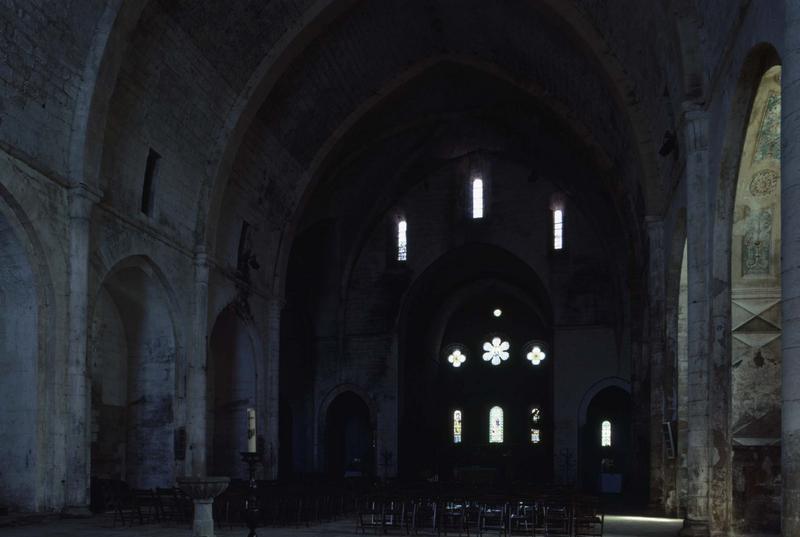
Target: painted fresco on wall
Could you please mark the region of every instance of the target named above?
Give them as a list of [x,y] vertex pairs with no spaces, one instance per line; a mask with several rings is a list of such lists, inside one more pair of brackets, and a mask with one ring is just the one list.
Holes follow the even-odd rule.
[[781,97],[779,92],[771,91],[768,96],[755,146],[754,158],[754,162],[762,161],[768,159],[780,160],[781,155],[780,130],[781,104]]
[[747,217],[746,230],[743,238],[742,253],[742,275],[759,274],[770,274],[770,256],[772,232],[772,223],[774,215],[772,208],[765,208]]
[[733,452],[732,469],[732,523],[737,533],[759,533],[780,531],[780,485],[779,481],[781,421],[781,351],[780,210],[780,118],[781,114],[780,67],[773,67],[764,74],[756,94],[742,152],[732,228],[731,305],[731,402],[730,427]]

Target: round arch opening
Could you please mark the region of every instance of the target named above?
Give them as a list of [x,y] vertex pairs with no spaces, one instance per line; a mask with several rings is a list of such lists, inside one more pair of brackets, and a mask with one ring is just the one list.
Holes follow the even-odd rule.
[[92,502],[94,508],[102,510],[106,490],[123,482],[130,488],[143,489],[173,486],[178,463],[183,457],[176,448],[176,368],[177,346],[171,309],[166,291],[148,263],[138,259],[131,259],[110,272],[100,287],[92,311],[88,351],[91,386],[91,411],[92,427],[91,450]]

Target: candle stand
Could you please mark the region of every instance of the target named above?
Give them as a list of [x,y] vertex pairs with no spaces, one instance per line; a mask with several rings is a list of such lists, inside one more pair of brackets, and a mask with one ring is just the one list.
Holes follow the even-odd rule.
[[261,453],[257,452],[241,452],[242,460],[248,465],[249,479],[249,489],[245,505],[245,513],[244,517],[249,531],[248,537],[257,537],[256,530],[259,520],[259,514],[258,499],[256,479],[256,465],[262,461]]

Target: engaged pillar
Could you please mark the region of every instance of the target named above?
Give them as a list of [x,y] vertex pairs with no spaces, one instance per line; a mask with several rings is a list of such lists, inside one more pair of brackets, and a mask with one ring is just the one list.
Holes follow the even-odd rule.
[[684,143],[686,154],[687,222],[688,282],[688,354],[689,360],[688,377],[688,438],[687,457],[688,469],[687,516],[681,536],[708,536],[710,532],[709,515],[709,359],[709,322],[710,318],[708,284],[709,264],[710,260],[708,243],[709,231],[708,217],[711,213],[708,200],[708,124],[707,113],[687,102],[684,114]]
[[90,457],[91,435],[90,408],[91,402],[87,363],[88,315],[88,287],[91,211],[100,196],[83,183],[71,188],[69,192],[69,347],[66,377],[65,397],[67,406],[67,425],[65,433],[66,457],[65,507],[64,513],[71,516],[89,516]]
[[190,452],[189,470],[192,476],[206,476],[206,413],[207,383],[208,333],[208,291],[209,269],[207,257],[204,249],[199,248],[195,254],[195,285],[194,312],[192,326],[192,346],[188,361],[187,425],[187,434],[189,442]]
[[783,494],[782,519],[782,535],[787,536],[800,535],[800,3],[795,0],[785,0],[785,49],[783,53],[782,82],[782,110],[781,203],[782,305],[782,425],[781,454]]

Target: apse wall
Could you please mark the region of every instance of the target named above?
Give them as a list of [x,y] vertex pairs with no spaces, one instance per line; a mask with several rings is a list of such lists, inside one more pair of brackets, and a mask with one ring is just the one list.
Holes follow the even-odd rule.
[[[316,267],[305,291],[314,298],[308,311],[310,326],[296,328],[314,334],[303,355],[297,346],[287,346],[282,361],[303,360],[313,372],[313,387],[306,388],[315,405],[314,416],[307,425],[316,440],[304,458],[315,462],[304,470],[323,470],[324,460],[320,410],[323,401],[343,383],[360,387],[377,409],[376,449],[380,460],[384,452],[391,456],[385,472],[394,476],[398,462],[398,425],[401,419],[404,384],[402,359],[398,354],[400,311],[412,283],[444,254],[459,246],[477,243],[491,244],[519,258],[540,276],[554,302],[554,394],[555,452],[568,451],[553,465],[559,482],[575,482],[577,467],[579,412],[582,400],[592,387],[610,377],[626,382],[630,376],[629,335],[621,332],[625,298],[619,287],[623,283],[612,278],[617,269],[609,245],[582,205],[565,196],[566,244],[564,252],[552,252],[552,195],[560,193],[558,171],[544,165],[533,175],[526,164],[489,157],[485,219],[469,220],[466,209],[468,174],[467,158],[443,164],[405,191],[370,230],[352,257],[351,271],[346,273],[347,260],[336,254],[337,223],[333,220],[320,225],[313,241],[306,233],[305,240],[318,247],[317,257],[303,258],[303,265]],[[396,262],[396,222],[401,216],[408,222],[408,262]],[[403,341],[405,347],[427,352],[422,342]],[[297,308],[289,285],[287,309]],[[383,476],[382,461],[376,471]],[[283,391],[296,389],[286,384]]]

